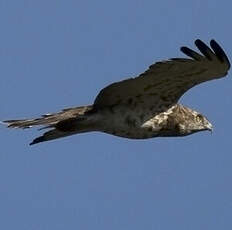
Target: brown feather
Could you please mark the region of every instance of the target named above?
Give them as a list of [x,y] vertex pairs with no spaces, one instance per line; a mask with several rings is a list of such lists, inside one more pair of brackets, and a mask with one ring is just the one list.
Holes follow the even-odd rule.
[[75,119],[80,118],[86,113],[91,111],[93,107],[91,106],[84,106],[80,107],[76,107],[64,109],[60,112],[51,114],[42,115],[42,117],[34,119],[11,120],[2,121],[7,124],[8,124],[8,127],[11,128],[21,128],[25,129],[26,128],[30,128],[34,126],[42,125],[46,125],[46,128],[52,127],[53,126],[60,122],[65,120],[74,118]]

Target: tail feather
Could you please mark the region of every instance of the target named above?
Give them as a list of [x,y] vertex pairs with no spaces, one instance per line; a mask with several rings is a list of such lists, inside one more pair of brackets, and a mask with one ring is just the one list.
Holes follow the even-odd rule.
[[9,128],[20,128],[24,129],[33,127],[34,126],[44,125],[49,128],[57,124],[58,122],[66,120],[72,118],[77,118],[82,116],[87,112],[91,110],[92,110],[92,106],[84,106],[80,107],[77,107],[65,109],[60,112],[51,114],[47,114],[43,115],[39,118],[33,119],[11,120],[7,120],[2,122],[7,124]]
[[77,107],[65,109],[60,112],[56,113],[43,115],[39,118],[33,119],[11,120],[2,121],[7,124],[9,128],[20,128],[24,129],[29,128],[40,125],[45,126],[39,129],[39,130],[47,128],[54,128],[42,134],[42,136],[38,137],[31,142],[30,145],[33,145],[38,143],[55,139],[63,137],[72,135],[77,133],[84,132],[87,130],[86,124],[82,125],[81,121],[85,120],[86,113],[92,111],[93,106],[84,106],[80,107]]

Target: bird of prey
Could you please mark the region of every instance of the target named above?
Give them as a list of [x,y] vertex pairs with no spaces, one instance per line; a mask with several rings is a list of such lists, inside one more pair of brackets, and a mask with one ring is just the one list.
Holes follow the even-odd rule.
[[136,77],[111,84],[100,91],[92,105],[69,108],[63,110],[57,113],[42,115],[40,118],[34,119],[10,120],[4,121],[10,128],[28,128],[36,126],[41,126],[50,129],[41,136],[34,139],[30,145],[63,137],[75,134],[93,131],[98,131],[122,137],[134,139],[143,139],[157,137],[186,136],[201,131],[208,130],[212,130],[212,124],[200,113],[178,103],[178,101],[185,92],[194,86],[203,82],[224,77],[227,73],[230,67],[230,63],[226,55],[223,50],[215,40],[210,41],[210,48],[204,43],[198,39],[194,43],[201,53],[199,53],[187,47],[181,47],[180,50],[190,58],[174,58],[156,63],[150,66],[148,70]]

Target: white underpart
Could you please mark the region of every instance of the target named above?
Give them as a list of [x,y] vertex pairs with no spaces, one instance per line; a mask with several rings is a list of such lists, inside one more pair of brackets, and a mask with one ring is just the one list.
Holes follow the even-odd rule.
[[[169,114],[171,114],[173,109],[177,106],[175,105],[171,107],[166,111],[161,113],[150,119],[144,123],[143,123],[141,127],[143,128],[147,128],[152,127],[153,129],[153,131],[159,131],[161,128],[161,123],[165,120],[167,120]],[[156,127],[155,125],[156,123]],[[155,121],[157,122],[154,122]]]

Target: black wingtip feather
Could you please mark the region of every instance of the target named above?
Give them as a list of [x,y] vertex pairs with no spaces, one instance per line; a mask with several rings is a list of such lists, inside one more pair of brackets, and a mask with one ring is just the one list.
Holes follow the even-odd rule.
[[222,62],[226,62],[228,64],[228,68],[230,68],[230,62],[227,56],[223,50],[220,46],[216,41],[212,39],[210,42],[210,45],[213,50],[215,53],[218,59]]
[[46,141],[46,140],[44,136],[40,136],[40,137],[34,139],[29,145],[32,145],[37,144],[41,142]]
[[213,54],[210,48],[203,42],[199,39],[197,39],[196,41],[195,39],[195,44],[200,51],[207,59],[212,60],[212,56]]
[[193,50],[187,47],[184,46],[180,48],[181,51],[188,56],[196,60],[201,60],[203,57],[199,54]]

